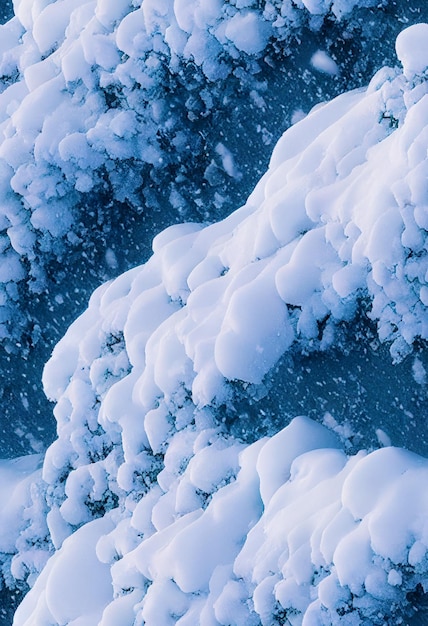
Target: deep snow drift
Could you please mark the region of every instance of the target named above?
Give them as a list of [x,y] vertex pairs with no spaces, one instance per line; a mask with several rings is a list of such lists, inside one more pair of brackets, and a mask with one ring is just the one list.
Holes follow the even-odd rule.
[[413,382],[426,392],[426,341],[428,337],[427,239],[428,25],[420,24],[402,32],[395,47],[403,69],[382,68],[366,89],[349,92],[317,108],[285,133],[274,150],[269,168],[245,204],[226,219],[211,225],[185,224],[169,228],[155,237],[151,260],[96,290],[85,313],[73,323],[54,351],[44,373],[45,392],[54,400],[59,436],[46,453],[42,473],[26,496],[15,556],[5,555],[4,573],[34,585],[15,614],[15,626],[161,624],[355,624],[398,623],[412,614],[412,602],[428,587],[428,502],[425,494],[428,460],[411,452],[388,446],[387,434],[378,432],[385,449],[349,453],[346,428],[324,418],[330,428],[300,416],[278,431],[251,443],[234,436],[224,409],[246,396],[262,397],[265,378],[284,354],[326,352],[338,345],[341,329],[374,322],[379,342],[388,344],[392,361],[399,362],[413,352]]

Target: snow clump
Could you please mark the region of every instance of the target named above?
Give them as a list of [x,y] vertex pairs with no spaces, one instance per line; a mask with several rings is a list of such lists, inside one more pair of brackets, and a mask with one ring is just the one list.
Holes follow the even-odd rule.
[[418,74],[425,74],[428,68],[428,25],[424,23],[414,25],[414,27],[403,30],[398,36],[396,42],[396,51],[399,59],[403,66],[405,76],[409,79]]

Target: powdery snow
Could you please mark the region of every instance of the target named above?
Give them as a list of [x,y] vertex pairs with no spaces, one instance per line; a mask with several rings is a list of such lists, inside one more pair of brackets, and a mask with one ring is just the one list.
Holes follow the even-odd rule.
[[[235,385],[254,393],[280,357],[287,351],[307,352],[335,347],[337,325],[352,323],[362,312],[361,301],[377,324],[379,339],[388,344],[395,362],[412,352],[413,344],[428,339],[428,319],[425,295],[428,266],[426,229],[427,85],[423,71],[409,78],[398,69],[383,68],[366,89],[345,94],[317,108],[283,135],[274,150],[269,168],[244,206],[222,221],[208,226],[193,224],[174,226],[155,237],[151,260],[95,290],[87,309],[56,347],[43,375],[46,392],[54,401],[59,436],[47,451],[37,493],[32,493],[32,507],[39,503],[40,513],[28,517],[27,537],[41,536],[40,519],[46,518],[55,553],[17,612],[13,626],[98,623],[107,626],[119,623],[174,624],[291,624],[384,623],[409,609],[407,593],[427,584],[428,503],[423,490],[428,470],[427,459],[394,447],[347,455],[333,432],[302,416],[274,435],[247,445],[229,434],[221,408],[235,399]],[[412,31],[401,37],[401,59],[414,58]],[[78,606],[69,579],[87,581]],[[425,384],[423,364],[415,358],[414,373],[416,384]],[[153,16],[153,30],[169,9],[165,2]],[[27,568],[36,572],[37,563],[27,559]],[[15,566],[16,576],[25,579],[25,571]],[[101,581],[94,591],[91,573]],[[19,552],[12,561],[12,568],[21,561]],[[191,27],[188,14],[181,20]]]

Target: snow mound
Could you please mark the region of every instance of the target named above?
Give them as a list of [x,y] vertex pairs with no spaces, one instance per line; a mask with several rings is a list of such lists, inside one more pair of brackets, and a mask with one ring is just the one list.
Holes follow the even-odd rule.
[[407,78],[411,78],[416,74],[424,74],[428,69],[428,24],[421,23],[402,31],[397,38],[396,43],[396,49],[397,55],[403,66],[404,72]]
[[[155,237],[151,259],[95,291],[85,312],[71,327],[56,347],[43,375],[47,395],[54,400],[59,436],[47,451],[43,468],[43,485],[50,539],[57,552],[18,611],[14,625],[63,623],[112,625],[126,615],[129,622],[153,624],[231,624],[316,623],[334,624],[343,619],[377,624],[407,608],[406,593],[426,584],[427,506],[421,487],[426,481],[427,461],[395,447],[347,457],[333,433],[301,416],[271,438],[248,445],[229,434],[223,410],[242,390],[254,393],[280,357],[287,351],[307,352],[335,347],[337,326],[349,326],[368,309],[370,318],[376,321],[380,340],[389,344],[393,361],[403,359],[416,343],[428,339],[426,170],[427,166],[427,83],[424,76],[409,80],[401,71],[383,68],[366,89],[347,93],[317,108],[283,135],[273,152],[269,168],[244,205],[224,220],[209,226],[186,224],[171,227]],[[95,572],[100,571],[100,587],[87,603],[89,615],[79,614],[68,588],[69,571],[82,568],[85,541]],[[37,520],[29,523],[28,534],[37,535]]]

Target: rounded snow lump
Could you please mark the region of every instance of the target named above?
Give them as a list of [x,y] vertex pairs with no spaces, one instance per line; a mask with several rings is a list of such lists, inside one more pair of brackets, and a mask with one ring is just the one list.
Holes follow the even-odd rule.
[[396,50],[397,56],[402,64],[405,76],[409,78],[413,75],[423,73],[428,67],[428,24],[424,23],[420,23],[411,26],[400,32],[396,40]]

